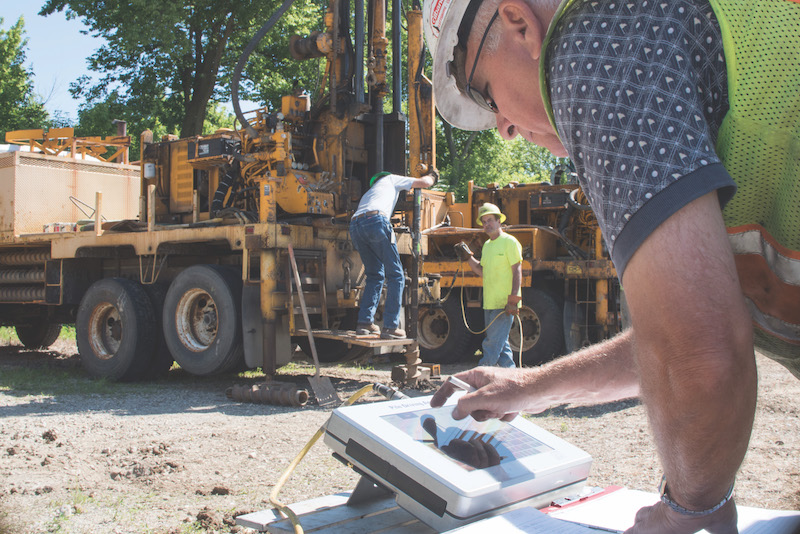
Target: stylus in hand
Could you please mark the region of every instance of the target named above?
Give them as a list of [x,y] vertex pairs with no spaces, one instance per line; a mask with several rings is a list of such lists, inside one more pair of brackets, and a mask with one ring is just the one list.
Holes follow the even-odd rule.
[[473,392],[477,390],[477,389],[469,384],[458,378],[454,376],[450,376],[447,380],[454,386],[467,392]]

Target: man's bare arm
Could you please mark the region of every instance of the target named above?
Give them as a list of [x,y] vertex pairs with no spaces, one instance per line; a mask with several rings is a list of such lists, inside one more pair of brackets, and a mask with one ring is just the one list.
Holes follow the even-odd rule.
[[742,296],[716,193],[711,193],[687,205],[656,229],[636,252],[625,271],[623,280],[635,335],[635,356],[641,375],[641,394],[647,408],[672,499],[685,508],[696,510],[708,509],[719,503],[732,483],[747,448],[753,421],[757,384],[751,321]]
[[522,277],[522,264],[523,263],[519,262],[511,266],[512,276],[512,287],[510,295],[518,295],[521,287]]
[[[462,396],[454,413],[458,419],[471,414],[482,420],[491,417],[509,420],[519,412],[539,413],[553,406],[565,404],[587,405],[614,401],[637,396],[639,391],[637,373],[633,362],[632,343],[632,331],[628,330],[611,339],[585,348],[536,368],[506,369],[483,367],[463,372],[456,375],[481,390]],[[431,401],[433,406],[441,405],[455,390],[446,381]]]
[[428,174],[418,178],[414,179],[412,186],[412,188],[426,189],[431,187],[436,183],[436,179],[432,174]]
[[467,262],[471,270],[477,275],[482,277],[483,273],[482,267],[479,261],[472,255]]

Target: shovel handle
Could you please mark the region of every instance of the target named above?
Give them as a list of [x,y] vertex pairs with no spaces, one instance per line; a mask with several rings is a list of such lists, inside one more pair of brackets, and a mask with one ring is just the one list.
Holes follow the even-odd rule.
[[320,376],[320,368],[319,361],[308,314],[303,292],[302,285],[295,258],[292,244],[289,242],[288,247],[289,255],[299,299],[302,313],[315,366],[315,378]]

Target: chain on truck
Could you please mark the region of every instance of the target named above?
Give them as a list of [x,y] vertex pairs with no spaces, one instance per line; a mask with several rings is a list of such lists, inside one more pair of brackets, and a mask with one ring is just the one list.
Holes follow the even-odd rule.
[[[466,203],[456,203],[452,193],[418,190],[399,203],[392,219],[407,279],[403,305],[408,340],[381,340],[353,334],[364,276],[361,261],[348,236],[348,222],[373,174],[382,170],[419,177],[435,164],[435,118],[431,82],[423,75],[424,49],[420,6],[406,10],[407,43],[401,42],[401,3],[368,2],[331,2],[324,19],[325,30],[289,40],[294,60],[323,59],[325,74],[317,102],[302,90],[282,97],[279,108],[240,112],[236,86],[246,51],[234,77],[234,103],[239,127],[200,137],[154,139],[149,130],[142,133],[139,165],[128,164],[124,123],[115,138],[74,138],[70,129],[9,132],[6,141],[32,149],[0,154],[0,324],[14,326],[25,347],[48,347],[57,337],[61,324],[74,324],[82,364],[92,375],[118,380],[146,379],[166,372],[175,362],[192,375],[209,375],[237,369],[261,367],[268,375],[291,360],[294,344],[309,348],[297,296],[302,291],[321,361],[341,361],[379,352],[404,351],[412,379],[421,349],[423,360],[448,362],[474,355],[477,336],[467,333],[465,322],[479,329],[474,313],[480,304],[480,281],[459,267],[451,245],[462,238],[478,246],[483,236],[471,224],[480,202],[498,203],[513,222],[511,230],[525,246],[522,341],[526,365],[615,333],[619,328],[615,273],[602,247],[595,221],[576,198],[574,185],[524,185],[471,189]],[[407,74],[407,115],[401,111],[403,56]],[[294,284],[289,247],[293,248],[302,286]],[[251,45],[275,24],[270,19]],[[117,151],[106,159],[108,146]]]

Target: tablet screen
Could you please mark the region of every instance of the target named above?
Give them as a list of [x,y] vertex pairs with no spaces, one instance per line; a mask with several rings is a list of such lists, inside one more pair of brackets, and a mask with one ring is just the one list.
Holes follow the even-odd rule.
[[381,416],[383,420],[405,433],[415,440],[443,454],[468,471],[497,466],[541,453],[552,451],[551,447],[509,424],[496,419],[479,422],[470,417],[458,421],[452,418],[453,406],[445,406],[435,409],[429,408],[399,413],[393,413]]

